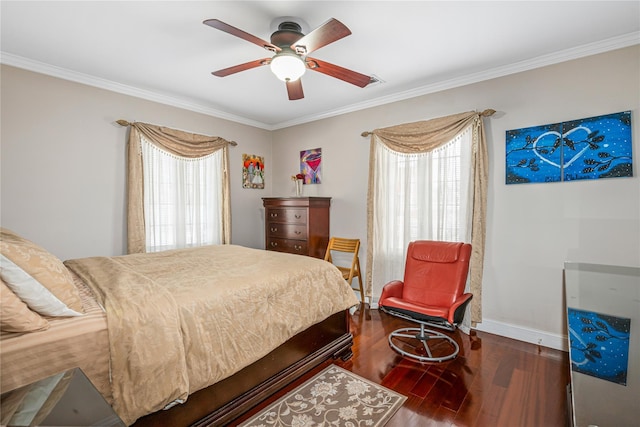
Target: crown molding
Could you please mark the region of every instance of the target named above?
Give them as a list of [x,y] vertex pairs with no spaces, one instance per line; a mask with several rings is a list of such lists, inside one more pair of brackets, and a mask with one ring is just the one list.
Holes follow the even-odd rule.
[[273,126],[273,130],[285,128],[314,121],[391,103],[450,89],[530,70],[563,62],[640,44],[640,32],[634,32],[628,34],[560,51],[530,59],[468,75],[423,86],[410,90],[347,106],[315,115],[302,117],[289,121],[280,123]]
[[75,82],[123,94],[199,113],[259,128],[270,130],[270,125],[243,117],[227,113],[193,101],[135,87],[118,83],[113,81],[70,70],[0,51],[0,63],[66,80]]
[[272,131],[391,103],[504,76],[618,49],[640,44],[640,31],[564,50],[530,59],[448,80],[433,83],[410,90],[339,108],[275,124],[269,124],[227,113],[193,101],[118,83],[108,80],[58,67],[0,51],[0,63],[59,78],[80,83],[155,102],[263,129]]

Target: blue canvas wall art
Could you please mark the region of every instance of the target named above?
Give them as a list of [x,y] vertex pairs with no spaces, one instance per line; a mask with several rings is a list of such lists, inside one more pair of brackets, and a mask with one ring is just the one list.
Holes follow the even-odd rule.
[[506,131],[506,184],[551,182],[633,176],[632,161],[631,111],[612,114],[558,123]]
[[630,327],[630,319],[570,308],[568,308],[568,323],[571,366],[574,372],[578,372],[626,386],[628,368]]

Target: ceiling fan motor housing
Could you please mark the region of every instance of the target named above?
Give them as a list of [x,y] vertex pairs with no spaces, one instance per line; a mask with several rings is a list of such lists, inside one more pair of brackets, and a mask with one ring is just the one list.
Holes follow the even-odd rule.
[[281,48],[288,48],[304,36],[301,31],[301,26],[294,22],[289,21],[285,21],[278,25],[278,30],[273,33],[270,40],[272,44]]

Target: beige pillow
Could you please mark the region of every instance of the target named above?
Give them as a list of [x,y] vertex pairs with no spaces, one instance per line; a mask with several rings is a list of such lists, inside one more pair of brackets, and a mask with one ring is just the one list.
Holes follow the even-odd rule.
[[[77,289],[73,283],[72,276],[60,259],[34,243],[4,228],[0,228],[0,253],[43,286],[70,309],[82,314],[82,303]],[[2,274],[2,278],[12,290],[15,283],[11,283],[11,279]]]
[[48,321],[36,313],[29,309],[27,305],[9,289],[5,282],[0,279],[0,330],[8,332],[26,332],[39,331],[48,329],[50,325]]

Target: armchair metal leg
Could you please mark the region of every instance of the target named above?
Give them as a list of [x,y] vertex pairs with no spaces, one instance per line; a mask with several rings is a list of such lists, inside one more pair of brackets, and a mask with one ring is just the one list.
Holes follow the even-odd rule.
[[[424,324],[420,324],[420,328],[402,328],[394,331],[389,335],[388,340],[391,347],[396,351],[404,356],[418,360],[422,362],[443,362],[455,358],[459,352],[459,347],[456,341],[447,335],[437,331],[426,329]],[[405,339],[418,340],[424,349],[426,356],[423,356],[415,352],[417,346],[409,343]],[[414,350],[413,353],[410,349]]]

